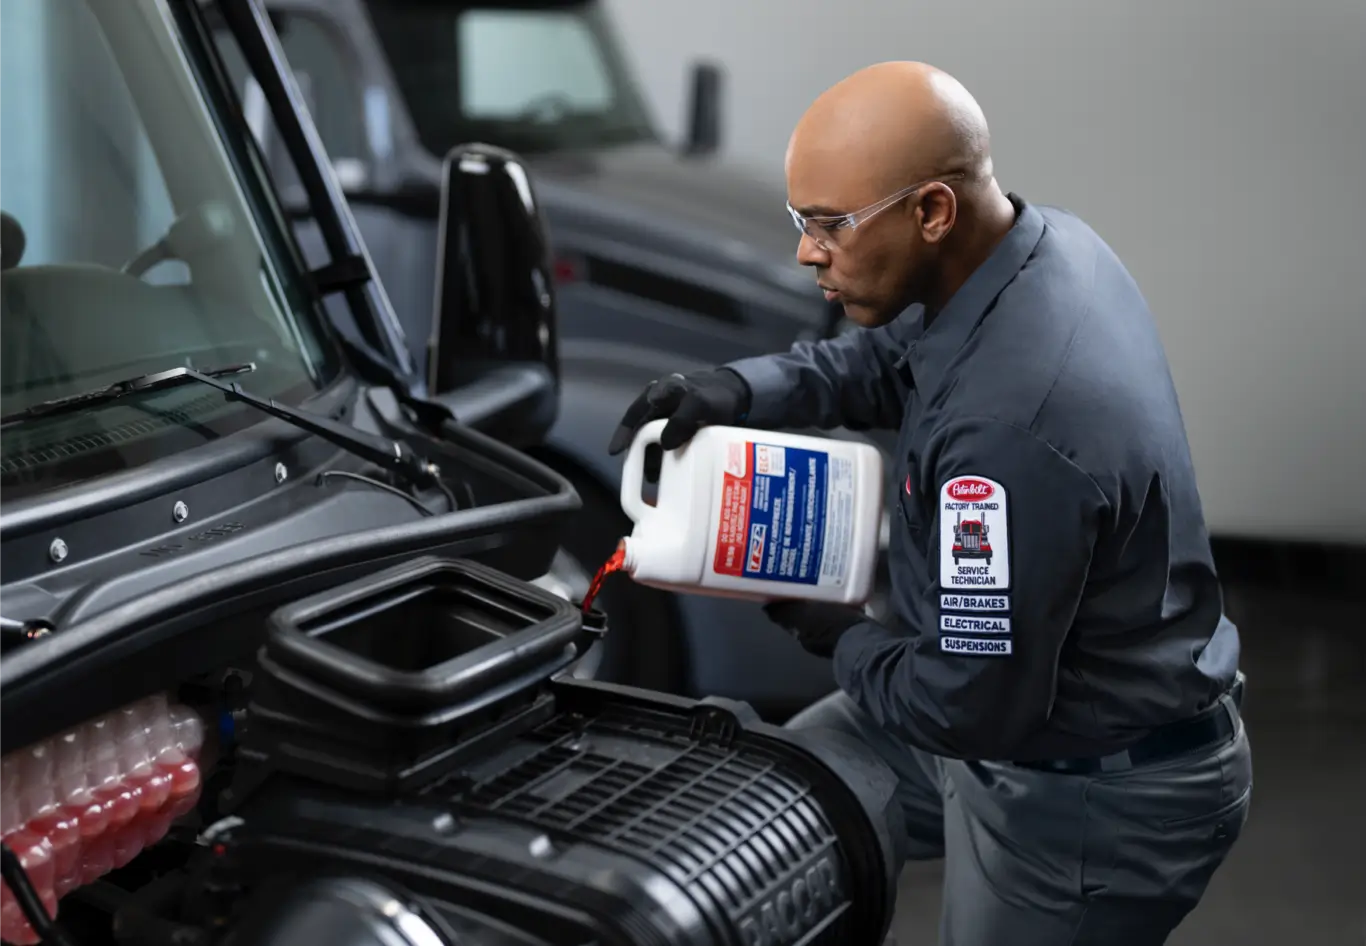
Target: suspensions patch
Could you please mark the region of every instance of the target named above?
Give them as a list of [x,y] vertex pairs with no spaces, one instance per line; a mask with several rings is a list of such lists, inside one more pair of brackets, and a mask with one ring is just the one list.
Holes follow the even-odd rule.
[[995,639],[942,636],[940,639],[942,652],[978,656],[1006,656],[1012,653],[1012,642],[1010,638],[995,638]]

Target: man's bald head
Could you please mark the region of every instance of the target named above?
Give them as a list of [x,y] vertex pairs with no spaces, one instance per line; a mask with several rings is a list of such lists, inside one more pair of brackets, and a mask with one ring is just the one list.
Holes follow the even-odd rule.
[[801,171],[804,177],[818,176],[845,190],[862,182],[877,199],[920,180],[962,172],[968,184],[992,178],[988,125],[983,112],[965,87],[944,71],[920,62],[886,62],[862,69],[828,89],[810,106],[792,133],[786,163],[790,173]]
[[957,288],[1011,225],[1016,211],[994,181],[987,122],[977,102],[957,80],[935,67],[915,62],[887,62],[864,68],[824,92],[803,115],[791,137],[784,165],[791,207],[803,217],[838,217],[860,211],[918,184],[927,184],[850,229],[813,220],[799,246],[799,261],[818,270],[818,282],[841,300],[850,319],[862,325],[884,324],[913,302],[935,307]]

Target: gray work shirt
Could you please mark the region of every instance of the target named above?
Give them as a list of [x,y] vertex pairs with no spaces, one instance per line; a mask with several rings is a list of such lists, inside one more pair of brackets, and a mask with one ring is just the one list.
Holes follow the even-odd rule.
[[730,364],[753,389],[748,426],[900,429],[892,470],[900,497],[889,544],[894,626],[863,622],[842,636],[832,660],[838,685],[879,723],[929,752],[957,758],[1022,761],[1097,756],[1130,744],[1157,725],[1189,717],[1212,704],[1233,682],[1240,652],[1237,629],[1225,616],[1178,401],[1150,310],[1126,268],[1094,231],[1070,212],[1030,205],[1011,194],[1019,215],[1012,230],[928,326],[920,307],[913,307],[890,324]]

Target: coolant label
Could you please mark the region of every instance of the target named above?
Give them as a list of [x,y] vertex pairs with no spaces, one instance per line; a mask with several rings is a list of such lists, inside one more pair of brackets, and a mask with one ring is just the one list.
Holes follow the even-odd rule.
[[714,572],[731,576],[817,585],[843,585],[850,565],[854,508],[854,473],[852,461],[818,451],[748,442],[731,443],[724,466]]

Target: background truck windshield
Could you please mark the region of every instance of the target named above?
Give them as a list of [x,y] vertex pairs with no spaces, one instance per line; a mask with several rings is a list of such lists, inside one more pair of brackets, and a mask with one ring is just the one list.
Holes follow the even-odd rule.
[[646,111],[598,2],[463,3],[428,0],[370,0],[367,8],[424,147],[440,157],[458,143],[479,139],[524,153],[601,147],[657,140]]
[[[337,368],[277,210],[249,153],[250,138],[237,132],[221,89],[211,81],[204,47],[192,39],[185,5],[151,0],[0,0],[0,95],[0,208],[4,211],[0,287],[0,413],[9,415],[42,401],[82,392],[148,372],[186,365],[204,370],[252,361],[258,368],[235,379],[256,393],[296,403],[329,382]],[[66,414],[11,423],[0,434],[0,484],[6,501],[153,461],[264,420],[263,414],[192,383]]]

